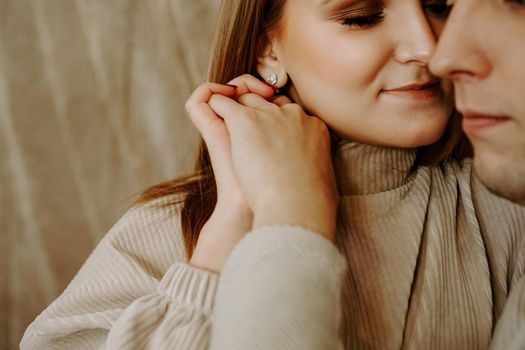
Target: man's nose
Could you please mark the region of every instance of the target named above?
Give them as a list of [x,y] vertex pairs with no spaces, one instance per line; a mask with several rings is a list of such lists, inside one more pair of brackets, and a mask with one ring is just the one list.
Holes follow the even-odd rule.
[[436,50],[430,61],[430,69],[433,74],[446,78],[457,80],[464,78],[471,77],[482,78],[488,74],[490,70],[490,63],[484,52],[479,31],[474,30],[475,26],[471,25],[476,21],[476,17],[481,10],[480,6],[475,5],[477,0],[456,0],[455,4],[448,19],[444,29],[438,41]]

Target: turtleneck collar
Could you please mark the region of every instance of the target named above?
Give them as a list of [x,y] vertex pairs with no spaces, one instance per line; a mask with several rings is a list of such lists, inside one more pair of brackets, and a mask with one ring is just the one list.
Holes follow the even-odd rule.
[[337,142],[334,159],[334,169],[340,195],[344,196],[351,195],[358,195],[373,194],[388,191],[404,185],[408,180],[414,163],[416,159],[417,152],[416,148],[407,149],[368,145],[342,139]]

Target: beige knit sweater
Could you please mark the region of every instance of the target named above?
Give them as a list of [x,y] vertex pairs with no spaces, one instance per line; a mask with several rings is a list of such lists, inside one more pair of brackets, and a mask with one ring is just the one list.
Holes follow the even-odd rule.
[[492,195],[472,176],[470,161],[410,170],[415,160],[415,151],[359,145],[344,141],[339,146],[335,167],[341,194],[341,220],[338,226],[337,247],[317,234],[297,227],[266,227],[250,233],[236,246],[220,276],[188,265],[181,239],[179,217],[175,208],[159,208],[169,197],[129,210],[100,243],[68,287],[27,329],[21,344],[22,349],[339,349],[487,349],[492,342],[493,349],[525,349],[525,209]]

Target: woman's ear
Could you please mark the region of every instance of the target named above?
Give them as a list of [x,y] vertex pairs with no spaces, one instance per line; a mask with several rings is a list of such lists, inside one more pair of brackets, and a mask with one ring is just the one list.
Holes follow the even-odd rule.
[[262,51],[262,54],[258,58],[257,67],[257,71],[264,80],[277,88],[281,88],[285,86],[288,80],[288,76],[285,68],[283,63],[278,56],[274,50],[273,46],[270,42]]

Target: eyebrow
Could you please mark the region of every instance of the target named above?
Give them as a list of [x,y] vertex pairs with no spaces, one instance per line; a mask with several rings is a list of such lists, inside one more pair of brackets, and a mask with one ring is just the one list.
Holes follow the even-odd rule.
[[319,2],[319,6],[325,6],[337,1],[339,0],[320,0]]
[[320,0],[319,2],[319,6],[324,6],[329,4],[333,2],[335,0]]
[[319,0],[318,5],[319,6],[321,7],[330,5],[333,3],[337,3],[337,2],[341,3],[342,6],[346,6],[355,4],[366,1],[364,0]]

